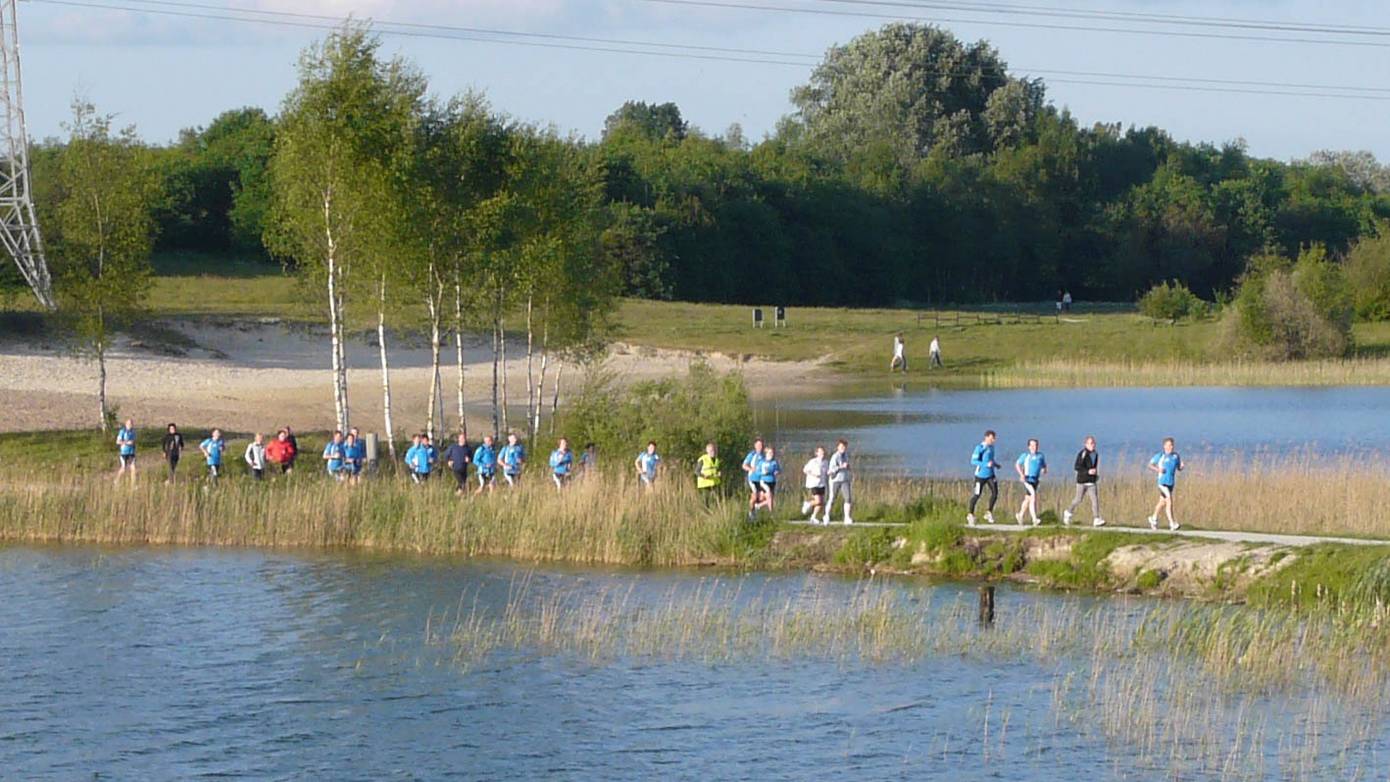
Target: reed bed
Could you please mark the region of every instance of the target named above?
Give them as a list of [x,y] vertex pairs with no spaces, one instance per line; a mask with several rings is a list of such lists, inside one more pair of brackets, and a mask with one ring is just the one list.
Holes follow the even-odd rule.
[[1390,385],[1390,358],[1357,358],[1284,362],[1233,359],[1214,362],[1173,360],[1169,361],[1113,361],[1057,358],[1039,361],[1026,361],[981,375],[981,384],[987,388],[1202,386],[1327,386]]

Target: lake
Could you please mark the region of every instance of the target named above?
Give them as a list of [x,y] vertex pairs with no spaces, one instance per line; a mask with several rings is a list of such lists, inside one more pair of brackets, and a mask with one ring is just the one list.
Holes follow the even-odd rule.
[[999,432],[998,457],[1007,465],[1026,448],[1027,438],[1038,437],[1056,472],[1065,473],[1086,434],[1096,435],[1105,464],[1132,466],[1159,450],[1162,438],[1172,435],[1187,460],[1229,469],[1255,460],[1287,457],[1352,458],[1383,467],[1390,456],[1390,387],[1330,387],[1240,388],[1230,387],[956,390],[889,387],[868,393],[836,392],[834,397],[759,402],[755,413],[759,431],[798,456],[816,444],[829,445],[842,436],[880,472],[939,477],[968,476],[970,453],[986,428]]
[[[445,559],[233,550],[9,546],[0,550],[0,768],[5,778],[33,780],[240,778],[265,779],[870,779],[945,776],[956,780],[1356,778],[1383,773],[1390,740],[1381,706],[1366,714],[1318,693],[1242,696],[1196,682],[1180,705],[1164,700],[1190,666],[1145,668],[1137,658],[1107,659],[1067,645],[1068,627],[1128,627],[1155,604],[1138,599],[1073,597],[1000,588],[998,625],[982,631],[972,623],[974,586],[913,580],[868,583],[817,575],[748,575],[567,569]],[[783,604],[811,599],[830,617],[874,590],[891,598],[899,615],[921,617],[921,627],[883,641],[883,660],[852,653],[831,657],[812,647],[732,640],[727,655],[707,654],[724,642],[692,641],[705,652],[661,655],[501,644],[465,655],[461,616],[539,615],[559,595],[579,596],[562,609],[582,616],[588,595],[613,597],[612,632],[634,642],[645,632],[671,632],[669,607],[698,594],[704,606]],[[1126,737],[1128,721],[1140,718],[1145,685],[1160,704],[1151,742]],[[863,649],[872,606],[848,624],[854,649]],[[1057,650],[1032,644],[1053,622]],[[588,626],[601,637],[610,627],[601,621]],[[455,640],[441,640],[452,615]]]

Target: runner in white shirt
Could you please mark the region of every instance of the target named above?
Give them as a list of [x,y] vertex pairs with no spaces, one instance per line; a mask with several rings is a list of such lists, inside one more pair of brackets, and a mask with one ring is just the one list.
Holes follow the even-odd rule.
[[844,509],[844,523],[848,525],[854,523],[851,516],[852,496],[852,480],[850,458],[846,439],[839,439],[835,451],[830,457],[827,470],[829,483],[829,491],[824,514],[824,518],[827,524],[837,496],[842,498]]
[[803,470],[805,477],[805,486],[808,491],[808,499],[803,502],[802,509],[803,514],[810,512],[808,520],[813,523],[828,523],[828,511],[823,521],[817,519],[817,514],[824,506],[828,476],[827,472],[828,466],[824,448],[818,446],[814,452],[814,456],[804,465]]

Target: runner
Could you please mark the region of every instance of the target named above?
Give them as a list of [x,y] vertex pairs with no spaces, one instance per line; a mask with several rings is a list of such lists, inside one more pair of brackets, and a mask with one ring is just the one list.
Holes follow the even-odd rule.
[[825,508],[824,504],[826,492],[828,466],[824,448],[819,446],[815,449],[813,457],[803,466],[803,473],[805,477],[805,486],[808,492],[808,499],[802,502],[802,514],[810,513],[807,520],[813,523],[829,524],[828,509],[823,520],[817,520],[817,512]]
[[116,446],[120,451],[121,468],[116,471],[116,482],[121,483],[121,476],[126,474],[126,470],[130,470],[130,482],[135,484],[135,422],[127,418],[120,431],[116,433]]
[[655,441],[650,441],[643,452],[636,457],[634,463],[641,485],[650,490],[654,485],[661,462],[661,458],[657,451],[657,445]]
[[549,462],[552,472],[552,478],[558,490],[563,488],[570,479],[574,460],[574,456],[569,446],[567,438],[561,437],[558,443],[558,447],[550,454]]
[[827,471],[829,483],[829,488],[824,517],[827,524],[836,498],[841,498],[843,503],[843,524],[852,525],[851,509],[853,501],[851,461],[847,441],[840,438],[836,444],[836,450],[830,457]]
[[1170,530],[1175,531],[1181,526],[1174,520],[1173,507],[1173,497],[1175,490],[1176,474],[1185,468],[1180,456],[1175,450],[1175,442],[1172,436],[1164,439],[1161,452],[1154,455],[1149,464],[1149,469],[1157,474],[1157,482],[1159,498],[1152,515],[1147,519],[1151,529],[1157,529],[1160,510],[1165,512]]
[[525,461],[525,448],[519,441],[518,435],[514,432],[508,434],[508,442],[500,451],[498,455],[499,462],[502,467],[504,478],[509,486],[513,487],[518,486]]
[[974,468],[974,485],[973,492],[968,504],[967,525],[974,526],[976,521],[975,510],[984,488],[989,488],[990,496],[987,509],[984,515],[985,521],[991,524],[995,521],[992,512],[998,497],[998,485],[995,471],[1000,465],[994,461],[996,434],[993,430],[987,430],[981,443],[977,445],[972,453],[971,463]]
[[169,473],[165,483],[170,483],[174,480],[178,463],[181,457],[181,453],[185,445],[183,437],[174,423],[169,423],[162,444],[162,450],[168,465]]
[[1029,439],[1028,450],[1019,456],[1014,466],[1024,486],[1025,496],[1019,510],[1015,515],[1016,521],[1022,525],[1025,510],[1030,514],[1033,527],[1041,524],[1037,509],[1037,498],[1041,476],[1047,473],[1048,469],[1044,454],[1039,451],[1040,444],[1037,439]]
[[1070,524],[1075,510],[1084,498],[1089,495],[1093,514],[1093,526],[1099,527],[1105,524],[1100,512],[1098,483],[1098,471],[1099,457],[1096,448],[1096,439],[1092,436],[1086,436],[1083,447],[1077,454],[1074,464],[1076,475],[1076,488],[1074,498],[1070,505],[1065,511],[1063,517],[1064,524]]
[[291,472],[295,455],[295,446],[290,442],[288,430],[282,428],[278,431],[275,439],[267,447],[267,458],[280,467],[281,474],[285,475]]
[[584,448],[579,458],[579,471],[580,477],[585,477],[594,473],[597,467],[597,462],[596,443],[590,442],[585,444]]
[[907,373],[907,362],[905,354],[905,342],[901,333],[894,335],[893,356],[890,362],[890,373],[897,369],[901,369],[903,373]]
[[283,468],[283,472],[287,473],[293,470],[300,451],[296,435],[291,427],[287,425],[284,428],[290,448],[288,455],[288,466]]
[[412,481],[418,484],[423,481],[417,468],[417,462],[421,448],[422,434],[417,433],[412,436],[411,440],[412,444],[406,451],[404,459]]
[[769,445],[764,449],[763,456],[759,464],[760,468],[760,477],[758,483],[761,495],[758,507],[764,508],[771,513],[774,509],[775,492],[778,479],[782,470],[780,464],[776,458],[775,449]]
[[433,470],[434,466],[438,463],[440,454],[438,450],[433,444],[431,436],[427,434],[421,434],[420,449],[417,455],[417,472],[421,473],[422,482],[428,480]]
[[759,438],[754,441],[752,450],[747,454],[741,464],[741,468],[745,473],[746,480],[750,491],[750,495],[748,517],[752,519],[761,497],[761,490],[759,484],[759,479],[761,475],[761,461],[763,457],[764,441]]
[[249,443],[244,453],[244,459],[250,469],[254,480],[263,480],[266,459],[266,447],[262,433],[255,433],[252,443]]
[[225,442],[222,437],[221,429],[214,428],[207,439],[201,442],[199,448],[205,457],[208,470],[208,480],[210,484],[216,485],[221,472],[223,451],[225,450]]
[[490,435],[485,435],[482,443],[475,451],[473,455],[473,462],[476,468],[479,485],[474,494],[481,494],[485,487],[491,494],[495,487],[495,476],[498,462],[494,444],[494,438]]
[[706,443],[704,453],[698,458],[696,468],[696,487],[706,507],[710,506],[717,493],[722,480],[722,464],[717,455],[717,445],[712,441]]
[[352,427],[344,441],[345,457],[346,461],[345,469],[351,483],[357,484],[360,480],[366,461],[366,443],[357,427]]
[[464,495],[468,489],[468,466],[473,461],[472,450],[467,441],[466,433],[461,432],[457,435],[456,442],[446,450],[444,458],[456,481],[456,495]]
[[334,431],[330,442],[326,444],[321,457],[325,462],[328,475],[339,481],[347,479],[346,462],[346,451],[342,431]]

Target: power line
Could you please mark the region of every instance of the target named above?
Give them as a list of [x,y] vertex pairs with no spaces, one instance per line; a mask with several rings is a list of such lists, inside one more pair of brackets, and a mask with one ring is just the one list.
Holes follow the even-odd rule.
[[[977,19],[947,18],[931,16],[883,13],[774,5],[751,2],[731,2],[715,0],[640,0],[644,2],[674,5],[846,17],[920,21],[956,24],[975,24],[1039,30],[1099,32],[1208,39],[1380,48],[1390,48],[1390,43],[1384,42],[1234,34],[1230,33],[1210,33],[1180,30],[1162,30],[1023,22]],[[879,0],[876,5],[885,4]]]
[[[768,50],[728,48],[526,32],[432,24],[406,23],[375,19],[376,31],[388,35],[633,55],[649,55],[737,63],[774,65],[807,68],[821,55],[777,51],[782,56],[808,58],[803,62],[768,59],[757,55],[774,54]],[[1109,87],[1131,87],[1183,91],[1382,101],[1390,99],[1390,88],[1167,76],[1071,70],[1015,68],[1025,74],[1054,74],[1063,78],[1046,78],[1048,82]],[[166,7],[158,9],[80,0],[30,0],[47,4],[221,21],[235,21],[318,30],[336,30],[346,20],[342,17],[275,11],[261,11],[170,0],[124,0]],[[1006,79],[975,71],[941,71],[945,75]],[[619,46],[658,47],[663,50],[623,48]],[[544,41],[521,40],[526,37],[542,37]],[[227,13],[208,13],[201,9],[220,10]],[[174,11],[167,7],[198,9]],[[482,37],[486,35],[510,36],[506,38]],[[679,49],[697,49],[693,54]],[[238,15],[251,12],[262,16]],[[713,50],[726,54],[705,54]],[[729,56],[737,54],[752,55],[747,57]]]

